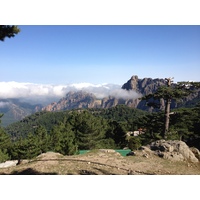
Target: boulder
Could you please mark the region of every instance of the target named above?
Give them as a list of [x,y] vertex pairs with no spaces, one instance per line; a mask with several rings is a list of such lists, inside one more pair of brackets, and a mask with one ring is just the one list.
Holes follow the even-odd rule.
[[152,154],[153,153],[151,149],[149,148],[151,147],[146,146],[142,146],[138,149],[141,150],[143,150],[141,151],[145,153]]
[[166,152],[162,153],[159,153],[159,156],[165,159],[171,160],[174,161],[184,161],[185,159],[183,155],[177,152]]
[[197,148],[193,147],[190,148],[190,149],[198,160],[200,160],[200,152]]
[[17,160],[12,160],[14,161],[7,161],[3,163],[0,163],[0,168],[4,168],[9,167],[16,166],[17,162]]
[[183,161],[183,160],[191,162],[196,162],[200,161],[195,157],[195,155],[186,144],[185,142],[176,140],[168,140],[170,141],[162,140],[157,140],[159,141],[152,142],[150,146],[150,149],[156,152],[156,154],[160,156],[161,157],[172,160],[179,161]]

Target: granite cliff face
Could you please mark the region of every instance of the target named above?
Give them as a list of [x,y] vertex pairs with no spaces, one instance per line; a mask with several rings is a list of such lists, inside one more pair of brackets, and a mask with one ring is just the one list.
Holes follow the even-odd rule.
[[[132,76],[130,80],[127,81],[122,87],[122,89],[129,90],[134,90],[141,94],[143,96],[153,93],[161,86],[167,85],[164,79],[155,79],[149,78],[139,79],[138,76]],[[138,100],[137,105],[134,105],[136,108],[144,110],[152,111],[154,109],[146,106],[146,101],[142,101]],[[161,98],[160,103],[160,109],[162,109],[163,110],[165,106],[164,102]],[[175,107],[174,104],[173,106]]]
[[[139,79],[138,76],[132,76],[130,80],[127,81],[122,87],[122,89],[129,90],[134,90],[142,94],[142,96],[144,96],[153,93],[161,86],[167,85],[165,79],[155,79],[149,78]],[[198,89],[197,92],[194,93],[185,98],[184,98],[178,103],[172,100],[171,107],[172,108],[174,108],[184,106],[188,106],[195,105],[200,99],[200,89]],[[144,101],[138,101],[138,103],[136,106],[137,108],[145,110],[151,110],[151,108],[148,108],[145,104],[147,103]],[[165,106],[163,98],[162,100],[161,98],[160,103],[161,104],[160,109],[162,109],[163,110]],[[172,85],[175,85],[175,83],[172,83]]]
[[158,87],[162,86],[166,84],[164,79],[154,79],[150,78],[138,79],[138,76],[132,76],[130,80],[127,81],[122,87],[122,89],[129,90],[134,90],[142,94],[143,95],[147,95],[151,93],[154,93],[158,88]]
[[66,97],[65,97],[61,99],[56,103],[57,102],[54,102],[47,106],[41,109],[44,111],[50,111],[69,110],[79,108],[108,108],[113,107],[119,104],[123,104],[133,107],[138,103],[134,102],[138,100],[134,100],[128,99],[129,100],[119,99],[115,98],[110,96],[102,99],[98,99],[94,94],[85,92],[83,91],[80,91],[76,92],[71,92],[67,93]]
[[[89,93],[81,91],[77,91],[79,92],[69,92],[66,96],[56,103],[56,102],[50,104],[42,109],[44,111],[51,111],[68,110],[76,108],[108,108],[113,107],[120,104],[126,105],[133,108],[139,108],[144,110],[148,109],[148,108],[143,101],[141,102],[138,98],[130,99],[114,98],[116,97],[110,96],[106,97],[102,99],[97,99],[94,94]],[[128,91],[132,90],[135,91],[142,96],[156,91],[158,87],[165,84],[165,80],[163,79],[153,79],[149,78],[139,79],[138,76],[132,76],[130,80],[127,81],[122,87],[123,90],[127,90]]]
[[66,97],[65,97],[61,99],[56,103],[57,102],[54,102],[47,106],[43,108],[42,109],[42,110],[49,111],[68,110],[70,109],[81,108],[97,108],[100,103],[92,93],[87,93],[82,91],[78,92],[72,92],[72,91],[68,93],[67,92]]
[[[128,99],[116,98],[112,96],[109,96],[102,99],[98,99],[94,94],[85,92],[83,91],[79,91],[77,92],[71,92],[67,93],[66,97],[65,97],[61,99],[57,102],[52,103],[45,107],[41,109],[44,111],[51,111],[68,110],[78,108],[108,108],[113,107],[120,104],[126,105],[133,108],[139,108],[137,109],[147,110],[151,111],[154,108],[150,108],[147,106],[145,101],[142,101],[137,98],[132,99]],[[139,79],[138,76],[132,76],[130,80],[128,80],[125,84],[121,85],[123,90],[131,91],[131,90],[135,91],[142,96],[147,95],[151,93],[154,93],[158,88],[158,87],[166,85],[166,83],[164,79],[155,79],[149,78]],[[195,99],[199,99],[200,94],[200,90],[199,93],[194,94],[190,96],[183,100],[182,105],[187,105],[187,102],[191,102]],[[165,105],[164,100],[160,100],[160,109],[164,109]],[[172,108],[178,107],[177,103],[173,101],[171,105]]]

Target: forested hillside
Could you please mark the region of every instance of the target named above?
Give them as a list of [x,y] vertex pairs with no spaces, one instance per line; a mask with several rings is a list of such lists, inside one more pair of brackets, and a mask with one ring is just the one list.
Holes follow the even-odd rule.
[[[25,118],[21,121],[13,124],[4,129],[1,128],[1,138],[0,142],[1,148],[0,152],[1,156],[1,161],[8,159],[18,159],[31,158],[42,153],[49,151],[53,151],[61,153],[65,155],[72,155],[78,153],[78,150],[83,150],[104,148],[121,149],[127,147],[131,149],[136,149],[151,142],[162,138],[161,133],[164,123],[164,112],[159,112],[151,113],[131,108],[124,105],[120,105],[109,109],[81,109],[69,111],[57,112],[39,112]],[[200,104],[197,104],[197,106],[193,108],[180,108],[172,111],[176,113],[170,117],[170,128],[167,139],[176,139],[185,141],[189,146],[193,146],[200,149]],[[138,136],[127,136],[127,132],[143,130],[143,133]]]
[[[48,134],[56,124],[57,125],[64,120],[65,120],[75,113],[80,113],[87,110],[90,113],[95,117],[101,117],[107,120],[110,120],[120,122],[129,122],[126,124],[134,124],[131,122],[137,121],[138,117],[145,116],[143,115],[149,114],[145,111],[131,108],[124,105],[121,105],[107,109],[77,109],[69,111],[49,112],[44,111],[35,113],[35,114],[29,116],[24,118],[23,120],[14,123],[5,128],[6,132],[12,136],[13,140],[18,137],[21,136],[23,137],[29,133],[33,133],[35,129],[39,126],[43,126],[47,130]],[[132,126],[127,126],[126,129],[131,130],[135,128]]]

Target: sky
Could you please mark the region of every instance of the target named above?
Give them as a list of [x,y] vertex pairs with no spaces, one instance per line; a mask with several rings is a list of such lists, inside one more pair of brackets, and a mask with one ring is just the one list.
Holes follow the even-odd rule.
[[178,81],[189,80],[200,81],[200,26],[144,26],[128,25],[108,26],[94,25],[88,26],[52,25],[48,26],[42,25],[23,25],[19,27],[21,32],[13,38],[8,38],[3,42],[0,43],[0,51],[1,81],[6,81],[27,82],[45,84],[62,84],[83,83],[83,82],[96,84],[109,83],[122,85],[133,75],[138,75],[139,79],[147,77],[156,78],[174,77],[174,80]]
[[103,97],[108,94],[117,93],[112,91],[114,89],[119,91],[122,85],[128,81],[133,75],[137,75],[141,79],[146,78],[159,78],[174,77],[174,81],[200,81],[200,26],[184,25],[117,25],[18,25],[21,31],[13,38],[6,38],[5,41],[0,43],[0,66],[1,71],[0,86],[0,97],[4,98],[42,96],[56,96],[60,98],[71,89],[78,89],[89,88],[90,92],[96,91],[100,92],[99,96]]

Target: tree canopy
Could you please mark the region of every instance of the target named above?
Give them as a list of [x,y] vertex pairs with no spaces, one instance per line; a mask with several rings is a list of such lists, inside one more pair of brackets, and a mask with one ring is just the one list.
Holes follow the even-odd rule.
[[143,97],[143,100],[145,100],[149,103],[146,104],[149,106],[160,108],[161,108],[160,102],[157,100],[163,100],[165,105],[164,106],[164,122],[165,122],[162,134],[165,139],[169,130],[170,115],[175,114],[170,112],[170,107],[172,100],[175,100],[176,101],[183,98],[188,96],[192,93],[196,92],[197,89],[200,88],[200,83],[198,82],[179,82],[176,84],[171,84],[173,83],[172,79],[174,78],[166,78],[166,86],[163,86],[159,87],[155,93],[147,95]]
[[[105,148],[112,149],[121,149],[128,147],[133,150],[139,148],[140,146],[149,144],[154,141],[163,138],[161,134],[165,125],[164,118],[165,111],[157,112],[141,112],[135,109],[120,105],[109,109],[80,109],[68,111],[56,112],[39,112],[25,118],[19,122],[15,123],[4,129],[0,129],[0,162],[11,158],[19,161],[22,159],[31,159],[42,153],[49,151],[58,152],[64,155],[72,155],[77,154],[79,150],[88,150]],[[190,146],[200,149],[200,104],[197,103],[195,107],[179,108],[172,110],[175,114],[170,116],[170,126],[166,139],[181,140]],[[127,132],[132,132],[142,130],[143,133],[137,136],[129,135],[128,137]]]
[[10,26],[12,25],[0,25],[0,40],[3,41],[4,41],[6,37],[10,38],[13,37],[20,32],[20,28],[19,30],[18,26],[14,25]]

